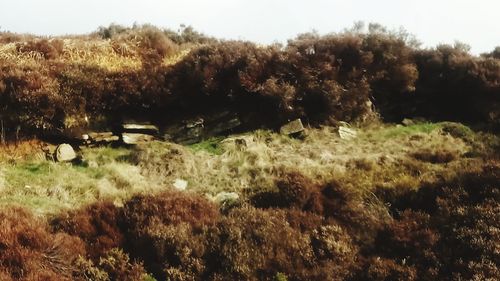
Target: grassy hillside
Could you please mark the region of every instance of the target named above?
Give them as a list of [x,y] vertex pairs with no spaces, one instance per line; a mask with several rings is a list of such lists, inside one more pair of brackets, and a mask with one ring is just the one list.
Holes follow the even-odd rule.
[[[352,141],[339,138],[333,126],[307,130],[307,137],[303,140],[292,139],[269,131],[260,131],[211,140],[190,146],[158,142],[132,148],[89,148],[82,151],[83,161],[79,164],[54,163],[39,159],[29,152],[34,143],[24,145],[25,155],[2,159],[0,202],[3,226],[2,243],[9,243],[9,254],[1,257],[6,275],[27,280],[40,273],[33,270],[45,267],[45,276],[81,280],[138,280],[154,276],[159,280],[220,280],[234,279],[257,280],[377,280],[447,280],[451,276],[494,280],[497,273],[496,241],[499,171],[498,158],[500,139],[493,134],[475,132],[458,123],[422,123],[409,126],[379,124],[358,128],[358,137]],[[187,191],[175,191],[174,182],[179,179],[188,181]],[[61,241],[50,237],[45,246],[31,244],[41,239],[38,235],[63,237]],[[224,192],[235,192],[239,198],[224,197]],[[234,139],[245,139],[246,147],[238,146]],[[12,224],[21,211],[24,221]],[[28,263],[14,264],[14,259],[24,259]],[[23,239],[30,234],[28,245]]]
[[[178,32],[147,26],[122,27],[113,24],[88,35],[46,38],[2,32],[0,41],[0,280],[149,280],[461,280],[497,280],[500,275],[500,138],[498,134],[500,99],[500,61],[497,50],[479,57],[470,55],[463,44],[423,49],[406,33],[389,31],[372,24],[367,32],[355,29],[331,35],[303,34],[284,45],[261,46],[248,42],[217,40],[185,27]],[[233,134],[216,136],[188,146],[161,140],[135,146],[80,147],[78,160],[66,164],[47,160],[44,151],[48,135],[80,134],[92,130],[110,130],[126,119],[148,121],[162,128],[215,112],[228,112],[239,117],[241,125]],[[278,134],[275,129],[293,118],[301,118],[307,127],[302,139]],[[358,136],[349,140],[339,137],[339,125],[345,126],[347,121]]]

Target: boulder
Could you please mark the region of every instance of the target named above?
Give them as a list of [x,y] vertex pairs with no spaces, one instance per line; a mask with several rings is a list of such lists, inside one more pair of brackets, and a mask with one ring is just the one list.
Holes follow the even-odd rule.
[[119,140],[119,136],[114,135],[112,132],[101,132],[97,133],[93,132],[88,134],[88,141],[91,143],[107,143],[117,141]]
[[155,138],[154,136],[145,134],[137,133],[123,133],[122,136],[123,143],[133,145],[142,144],[153,141]]
[[239,194],[234,192],[221,192],[214,196],[214,201],[220,204],[222,204],[225,202],[234,202],[239,200]]
[[226,210],[234,206],[236,206],[240,204],[240,197],[238,193],[232,192],[221,192],[214,196],[213,195],[212,200],[220,206],[223,210],[226,209]]
[[57,146],[55,153],[55,159],[59,162],[66,162],[74,160],[77,156],[72,146],[68,144],[64,143]]
[[296,119],[284,125],[280,128],[280,133],[285,135],[294,136],[301,135],[304,131],[305,129],[300,119]]
[[159,133],[159,129],[157,126],[150,124],[142,124],[130,123],[126,123],[122,125],[122,127],[124,132],[135,133],[140,133],[147,134],[156,135]]
[[338,131],[339,135],[341,139],[349,140],[353,139],[357,137],[357,133],[355,130],[350,128],[346,126],[339,126]]
[[182,191],[186,190],[188,186],[188,182],[184,180],[180,179],[176,179],[173,183],[174,188],[178,189],[176,190],[180,190]]
[[225,134],[238,127],[242,124],[241,121],[237,115],[230,112],[224,111],[213,114],[206,114],[200,117],[197,117],[176,122],[164,128],[163,135],[165,140],[183,144],[193,144],[209,138]]
[[412,119],[404,118],[401,123],[405,126],[410,126],[415,125],[415,123]]

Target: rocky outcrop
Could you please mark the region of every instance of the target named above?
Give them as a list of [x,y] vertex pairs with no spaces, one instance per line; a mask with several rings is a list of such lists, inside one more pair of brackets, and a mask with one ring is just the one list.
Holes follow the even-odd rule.
[[241,125],[241,120],[237,115],[226,111],[221,113],[206,115],[199,117],[183,120],[172,125],[165,127],[163,136],[165,140],[183,144],[191,144],[196,143],[208,138],[224,134],[232,131]]

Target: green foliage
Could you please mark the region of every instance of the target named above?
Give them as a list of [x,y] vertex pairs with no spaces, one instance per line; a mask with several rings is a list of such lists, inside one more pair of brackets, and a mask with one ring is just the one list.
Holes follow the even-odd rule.
[[222,147],[220,146],[220,142],[224,139],[220,137],[215,137],[203,141],[201,142],[190,145],[189,146],[190,149],[195,152],[200,151],[205,151],[212,154],[217,155],[221,155],[224,151]]
[[279,271],[276,275],[274,280],[277,281],[288,281],[288,279],[286,275],[280,272]]

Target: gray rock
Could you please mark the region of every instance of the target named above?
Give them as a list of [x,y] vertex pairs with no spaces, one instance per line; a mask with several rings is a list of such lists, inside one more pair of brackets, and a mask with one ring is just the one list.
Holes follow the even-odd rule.
[[213,197],[213,201],[220,205],[220,206],[225,207],[233,205],[236,205],[239,201],[240,198],[238,193],[232,192],[221,192],[219,193]]
[[412,119],[404,118],[401,123],[405,126],[410,126],[415,125],[415,123]]
[[160,130],[155,125],[147,124],[124,124],[123,127],[126,130],[143,130],[156,131]]
[[122,125],[123,131],[123,132],[130,133],[136,133],[147,134],[157,136],[159,133],[159,129],[157,126],[150,124],[130,123],[126,123]]
[[59,162],[66,162],[74,160],[77,156],[72,146],[68,144],[60,144],[56,149],[55,155],[55,159]]
[[186,190],[188,186],[188,182],[182,179],[176,179],[173,183],[174,188],[176,188],[178,190],[182,191]]
[[185,144],[191,144],[199,142],[205,139],[223,134],[241,125],[241,121],[238,116],[229,112],[221,112],[219,113],[203,115],[203,117],[199,117],[183,120],[166,127],[163,132],[164,139],[178,143]]
[[145,134],[135,133],[123,133],[122,135],[122,139],[125,144],[129,144],[133,145],[142,144],[153,141],[155,138],[154,136]]
[[206,127],[205,134],[209,136],[215,136],[223,133],[233,129],[241,125],[242,124],[240,119],[236,116],[228,119],[219,120],[207,125]]
[[304,131],[305,130],[301,120],[300,119],[296,119],[296,120],[290,122],[284,125],[280,128],[280,133],[286,135],[297,135],[303,133]]
[[339,126],[338,131],[339,135],[341,139],[350,140],[351,140],[357,137],[357,133],[355,130],[345,126]]
[[114,135],[112,132],[101,132],[97,133],[93,132],[88,134],[88,139],[87,141],[91,143],[107,143],[117,141],[119,140],[119,136]]

